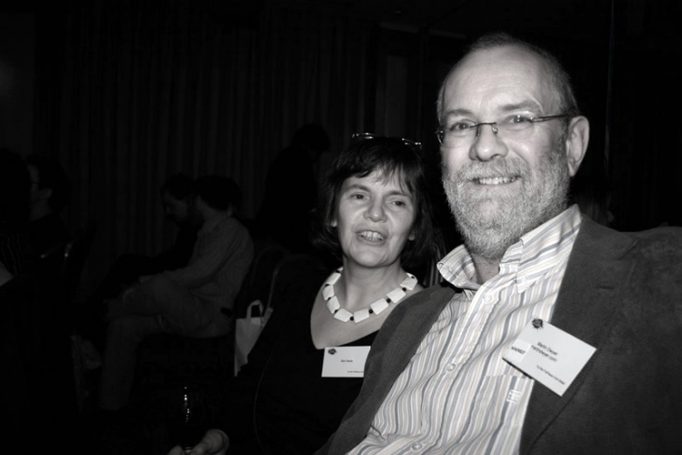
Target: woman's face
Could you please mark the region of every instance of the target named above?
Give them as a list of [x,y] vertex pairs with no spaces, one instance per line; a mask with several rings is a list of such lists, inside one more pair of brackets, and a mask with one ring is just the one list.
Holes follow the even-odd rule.
[[407,241],[411,239],[416,210],[414,198],[403,183],[401,172],[397,172],[388,177],[377,170],[364,177],[350,177],[345,180],[338,195],[337,213],[332,225],[337,227],[345,265],[350,261],[361,266],[371,268],[387,267],[395,264],[400,265],[400,255]]

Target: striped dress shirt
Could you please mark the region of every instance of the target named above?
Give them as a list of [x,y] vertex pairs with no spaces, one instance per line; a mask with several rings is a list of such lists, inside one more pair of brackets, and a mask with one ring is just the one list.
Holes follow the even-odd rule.
[[349,453],[362,455],[391,454],[518,454],[522,426],[534,381],[501,358],[528,323],[537,317],[549,322],[573,243],[579,230],[581,215],[576,205],[526,234],[507,250],[500,263],[499,274],[481,285],[475,282],[475,271],[472,259],[463,246],[456,248],[437,265],[443,278],[464,291],[453,296],[423,340],[406,368],[397,379],[374,418],[368,436]]

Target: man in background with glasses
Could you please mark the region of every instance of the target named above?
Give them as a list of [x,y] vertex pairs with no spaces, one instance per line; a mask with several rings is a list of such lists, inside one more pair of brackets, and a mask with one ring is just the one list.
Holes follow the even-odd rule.
[[446,284],[425,290],[396,309],[380,331],[367,360],[363,388],[338,429],[320,453],[341,454],[464,453],[468,454],[551,453],[679,453],[682,449],[682,299],[682,229],[666,228],[639,233],[620,233],[594,223],[568,203],[569,181],[577,172],[588,145],[589,121],[579,112],[568,76],[554,57],[543,50],[502,33],[481,38],[452,69],[441,87],[437,105],[445,192],[463,242],[437,264]]

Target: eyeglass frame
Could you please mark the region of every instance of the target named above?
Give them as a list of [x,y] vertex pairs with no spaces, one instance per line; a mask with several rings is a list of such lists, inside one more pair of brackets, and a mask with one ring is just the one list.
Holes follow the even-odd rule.
[[[568,113],[564,113],[560,114],[555,114],[531,117],[527,118],[531,124],[530,127],[536,123],[540,123],[561,118],[571,117],[572,115]],[[481,122],[475,123],[467,127],[467,130],[474,129],[474,137],[478,137],[480,133],[480,127],[486,125],[490,125],[492,131],[495,136],[498,136],[499,126],[497,121],[492,122]],[[442,146],[445,134],[445,130],[441,125],[435,132],[436,138]]]
[[393,138],[394,139],[398,139],[405,145],[409,147],[418,152],[422,151],[423,146],[422,142],[402,137],[381,136],[374,133],[368,132],[356,132],[351,135],[351,140],[353,141],[366,140],[386,138],[387,139]]

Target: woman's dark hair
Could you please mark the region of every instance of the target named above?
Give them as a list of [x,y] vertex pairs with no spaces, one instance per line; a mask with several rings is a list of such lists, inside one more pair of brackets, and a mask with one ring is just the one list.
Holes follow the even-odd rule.
[[336,227],[332,227],[338,204],[338,196],[345,181],[351,177],[364,177],[378,170],[383,176],[388,178],[395,174],[401,177],[401,182],[413,197],[415,208],[415,218],[412,230],[414,240],[408,241],[400,255],[401,265],[407,270],[413,270],[434,256],[433,245],[434,232],[431,207],[425,176],[424,167],[417,145],[402,138],[366,136],[361,139],[354,139],[348,147],[338,155],[323,184],[318,220],[319,226],[314,235],[313,241],[316,246],[326,250],[339,260],[342,254]]

